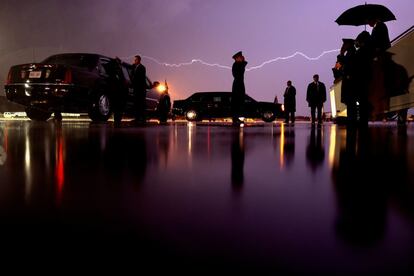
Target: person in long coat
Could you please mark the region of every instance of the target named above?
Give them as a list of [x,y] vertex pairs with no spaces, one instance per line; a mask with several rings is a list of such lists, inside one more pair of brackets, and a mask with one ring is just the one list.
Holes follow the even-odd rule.
[[132,84],[134,92],[136,117],[135,119],[138,121],[145,121],[146,99],[147,80],[146,79],[146,70],[145,66],[141,64],[141,57],[138,55],[136,55],[134,61],[134,65],[132,73]]
[[232,87],[232,100],[231,104],[232,110],[233,124],[241,123],[239,117],[241,117],[245,96],[245,92],[244,77],[245,69],[247,62],[241,51],[240,51],[233,55],[234,62],[232,68],[232,74],[234,79]]
[[285,123],[289,123],[289,116],[291,121],[293,124],[295,121],[296,101],[296,89],[293,85],[292,87],[292,83],[289,79],[289,81],[287,81],[287,86],[283,95],[284,97],[285,118]]
[[319,75],[315,74],[313,77],[313,82],[308,85],[307,90],[306,100],[308,104],[311,109],[311,113],[312,123],[313,125],[315,122],[315,113],[317,109],[318,115],[317,113],[318,124],[322,124],[322,112],[323,104],[326,100],[326,88],[324,83],[319,81]]

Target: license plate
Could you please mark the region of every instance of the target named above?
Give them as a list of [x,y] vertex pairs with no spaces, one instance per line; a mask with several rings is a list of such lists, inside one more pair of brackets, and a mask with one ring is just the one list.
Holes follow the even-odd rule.
[[41,71],[31,71],[29,74],[29,78],[41,78]]

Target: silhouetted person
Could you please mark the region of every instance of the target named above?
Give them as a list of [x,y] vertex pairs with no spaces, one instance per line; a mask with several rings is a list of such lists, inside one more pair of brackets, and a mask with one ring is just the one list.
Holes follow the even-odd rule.
[[134,94],[135,110],[136,114],[135,118],[137,122],[145,122],[146,118],[145,119],[146,113],[145,115],[146,105],[146,91],[147,87],[146,76],[146,70],[145,66],[141,64],[141,57],[136,54],[133,65],[132,78],[132,85],[134,90]]
[[244,180],[244,156],[245,158],[244,150],[243,127],[238,131],[233,133],[231,148],[231,176],[232,186],[234,190],[238,190],[242,188]]
[[288,81],[287,82],[287,86],[283,95],[284,97],[285,118],[285,123],[289,123],[289,117],[292,123],[296,122],[295,121],[296,101],[296,90],[294,86],[292,86],[292,82],[290,80]]
[[322,124],[322,114],[323,104],[326,100],[326,88],[324,83],[319,81],[319,75],[315,74],[313,77],[313,82],[308,85],[307,90],[306,100],[308,104],[311,109],[311,114],[312,124],[314,124],[316,120],[315,112],[317,111],[317,116],[318,124]]
[[294,159],[295,151],[295,128],[288,127],[283,129],[283,133],[284,137],[283,141],[284,141],[283,147],[284,157],[286,163],[286,167],[289,167],[292,163]]
[[128,89],[125,78],[124,80],[121,66],[122,62],[118,57],[112,61],[108,63],[109,68],[107,70],[108,75],[109,73],[109,78],[111,81],[112,94],[111,97],[113,105],[114,117],[114,122],[116,126],[120,124],[122,118],[126,103],[128,93]]
[[314,126],[312,126],[308,145],[306,151],[306,155],[308,163],[308,164],[314,172],[318,167],[322,165],[325,158],[325,153],[324,148],[322,142],[322,128],[317,127],[316,131]]
[[343,39],[343,44],[341,48],[340,53],[337,58],[337,62],[340,63],[340,67],[337,73],[337,77],[342,80],[341,85],[341,102],[347,106],[347,121],[348,125],[352,125],[356,124],[357,118],[357,102],[360,100],[356,92],[354,80],[354,76],[352,75],[354,63],[355,54],[356,50],[354,46],[354,39]]
[[373,27],[371,34],[371,40],[374,51],[378,54],[380,54],[386,51],[391,45],[388,30],[386,24],[375,18],[371,18],[366,22],[372,27]]
[[390,175],[394,175],[392,167],[389,167],[389,153],[386,154],[380,153],[388,151],[383,147],[384,143],[380,143],[382,149],[378,150],[377,140],[367,132],[364,132],[354,128],[341,129],[347,133],[339,137],[346,137],[345,147],[341,148],[339,154],[339,163],[332,171],[338,207],[338,215],[335,226],[338,236],[347,242],[353,245],[371,247],[375,245],[383,239],[386,222],[387,200],[387,185],[392,185],[397,182],[388,178]]
[[[383,55],[383,63],[385,70],[385,88],[387,92],[387,97],[392,97],[401,95],[409,93],[409,88],[411,80],[412,82],[412,77],[410,78],[407,71],[405,67],[401,65],[396,63],[392,58],[393,54],[386,51]],[[407,117],[407,113],[408,109],[402,109],[396,112],[398,125],[405,125]]]
[[370,86],[372,78],[372,55],[373,55],[371,43],[370,34],[366,31],[362,31],[357,37],[355,41],[356,51],[353,57],[352,62],[352,67],[349,71],[350,78],[352,82],[352,88],[358,101],[359,105],[358,109],[359,111],[359,123],[361,127],[366,127],[373,111],[372,99],[373,93],[370,92]]
[[239,117],[241,117],[245,98],[245,92],[244,77],[245,69],[247,62],[241,51],[240,51],[235,54],[231,57],[235,60],[232,67],[232,74],[234,79],[232,87],[232,101],[231,103],[233,124],[237,124],[241,123]]

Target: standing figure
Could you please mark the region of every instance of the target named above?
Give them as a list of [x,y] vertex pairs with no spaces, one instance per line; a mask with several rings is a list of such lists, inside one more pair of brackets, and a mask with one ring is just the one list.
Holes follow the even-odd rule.
[[[358,101],[359,125],[365,128],[368,124],[369,119],[374,111],[373,106],[380,106],[379,102],[384,102],[383,97],[379,94],[380,90],[371,90],[370,86],[372,78],[372,51],[370,35],[367,31],[364,31],[359,34],[355,40],[356,51],[352,58],[352,66],[349,72],[350,78],[352,82],[352,88]],[[375,93],[369,92],[371,91],[375,91]]]
[[296,90],[294,86],[292,86],[292,82],[290,81],[291,80],[287,81],[287,86],[283,95],[284,97],[285,118],[285,123],[289,123],[289,116],[291,121],[293,124],[295,121],[296,101]]
[[351,126],[351,125],[355,125],[358,117],[358,107],[359,95],[356,94],[358,88],[354,87],[355,83],[355,77],[353,73],[355,69],[354,67],[355,61],[354,63],[356,49],[355,48],[355,41],[352,39],[343,39],[343,43],[338,60],[340,60],[342,65],[341,68],[341,102],[347,106],[347,124]]
[[138,122],[145,122],[146,118],[145,109],[146,111],[146,91],[147,87],[146,76],[146,70],[145,66],[141,64],[141,57],[138,55],[136,55],[134,61],[133,65],[134,65],[132,73],[132,84],[134,92],[135,116],[135,120]]
[[380,54],[386,51],[391,45],[388,30],[386,24],[375,18],[371,18],[366,22],[373,28],[371,32],[371,42],[374,49],[377,54]]
[[232,99],[231,103],[232,113],[232,120],[234,125],[241,123],[239,117],[241,117],[242,113],[243,106],[245,98],[245,94],[244,75],[245,69],[247,62],[241,51],[240,51],[235,54],[231,57],[235,60],[232,67],[232,74],[234,78],[232,89]]
[[117,57],[107,64],[106,70],[109,75],[112,88],[112,93],[114,117],[114,122],[115,126],[120,126],[120,125],[125,107],[128,93],[128,87],[125,80],[122,76],[123,75],[122,70],[122,61]]
[[310,108],[311,108],[311,112],[312,124],[315,124],[315,112],[317,109],[318,115],[317,113],[318,124],[322,124],[322,112],[323,104],[326,100],[326,89],[325,84],[319,81],[319,76],[320,75],[316,74],[313,77],[313,82],[312,82],[308,85],[307,90],[306,101],[307,101]]

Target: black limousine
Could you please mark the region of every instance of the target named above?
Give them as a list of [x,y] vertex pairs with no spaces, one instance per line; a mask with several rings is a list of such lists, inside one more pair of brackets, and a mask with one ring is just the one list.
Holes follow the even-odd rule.
[[[185,100],[175,100],[173,104],[173,108],[172,112],[174,116],[183,116],[190,121],[199,121],[206,119],[226,118],[232,116],[231,109],[231,104],[232,92],[198,92],[193,94]],[[243,109],[243,117],[248,118],[259,118],[266,122],[271,122],[278,118],[284,118],[283,106],[284,105],[270,102],[258,102],[246,94]]]
[[[87,113],[92,121],[107,121],[114,110],[114,105],[120,98],[120,92],[126,102],[124,110],[126,115],[135,115],[133,93],[130,77],[132,68],[130,64],[98,54],[88,53],[65,53],[51,56],[39,63],[31,63],[11,66],[5,86],[6,97],[9,101],[24,105],[27,116],[32,120],[45,121],[50,118],[52,113],[60,112],[71,113]],[[150,117],[157,118],[164,122],[170,113],[171,103],[167,87],[157,82],[152,83],[147,77],[146,114]]]

